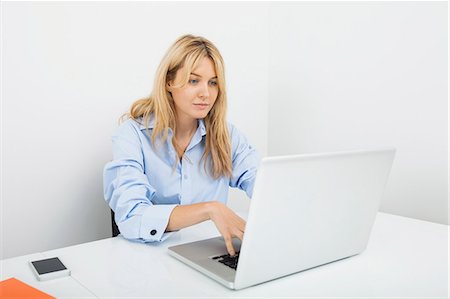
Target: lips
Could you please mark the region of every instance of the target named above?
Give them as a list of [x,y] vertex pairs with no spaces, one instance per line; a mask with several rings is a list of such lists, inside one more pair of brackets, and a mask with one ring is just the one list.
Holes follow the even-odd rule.
[[204,111],[202,110],[205,110],[209,109],[209,104],[205,103],[195,103],[193,104],[194,108],[195,109]]

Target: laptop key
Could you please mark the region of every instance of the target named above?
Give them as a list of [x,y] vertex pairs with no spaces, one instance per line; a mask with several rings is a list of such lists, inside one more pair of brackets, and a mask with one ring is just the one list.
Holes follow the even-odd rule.
[[235,256],[231,256],[228,254],[227,254],[220,256],[213,257],[212,259],[217,261],[233,269],[236,269],[237,267],[239,255],[239,252],[237,252]]

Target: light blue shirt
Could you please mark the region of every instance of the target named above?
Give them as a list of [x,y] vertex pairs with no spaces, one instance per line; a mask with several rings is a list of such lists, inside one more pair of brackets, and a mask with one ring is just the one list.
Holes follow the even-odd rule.
[[246,139],[232,124],[228,124],[232,148],[232,178],[221,177],[215,180],[205,172],[202,157],[205,147],[206,129],[203,120],[198,120],[198,126],[183,156],[182,161],[177,160],[176,151],[171,142],[173,133],[170,128],[168,138],[163,144],[158,138],[155,148],[151,142],[151,135],[155,120],[151,118],[148,127],[131,119],[122,123],[112,136],[113,154],[113,160],[105,165],[104,172],[104,197],[115,214],[115,220],[123,237],[134,241],[147,242],[161,241],[167,238],[170,233],[165,233],[172,210],[177,206],[209,201],[227,202],[229,187],[236,187],[245,191],[249,198],[252,195],[256,172],[260,162],[260,157],[256,150],[248,143]]

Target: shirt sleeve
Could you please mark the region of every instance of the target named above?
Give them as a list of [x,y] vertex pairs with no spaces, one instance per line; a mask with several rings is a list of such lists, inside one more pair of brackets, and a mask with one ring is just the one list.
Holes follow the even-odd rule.
[[144,170],[144,160],[141,141],[139,137],[140,131],[128,121],[121,125],[112,137],[113,160],[105,165],[103,177],[104,181],[104,198],[115,213],[115,220],[123,237],[134,241],[145,242],[164,241],[170,234],[165,232],[172,210],[177,206],[176,204],[166,205],[154,205],[151,199],[155,196],[156,190],[150,184]]
[[245,136],[238,131],[232,124],[229,125],[232,144],[232,164],[233,168],[232,177],[230,181],[230,187],[236,187],[246,192],[247,195],[250,199],[252,196],[257,170],[261,161],[261,157],[254,147],[249,144]]

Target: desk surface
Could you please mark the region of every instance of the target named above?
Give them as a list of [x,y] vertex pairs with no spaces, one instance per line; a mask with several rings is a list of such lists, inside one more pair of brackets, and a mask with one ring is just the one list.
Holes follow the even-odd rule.
[[[448,246],[449,226],[382,213],[378,213],[367,249],[359,255],[242,290],[236,291],[229,290],[216,282],[168,255],[167,247],[173,245],[211,237],[218,234],[212,222],[207,222],[181,230],[162,243],[141,244],[128,241],[120,237],[106,239],[36,254],[9,259],[2,261],[1,280],[13,276],[43,291],[61,298],[74,297],[92,298],[163,297],[311,297],[373,297],[387,297],[448,298]],[[58,256],[72,272],[72,277],[45,282],[38,282],[33,276],[27,265],[28,259]]]

